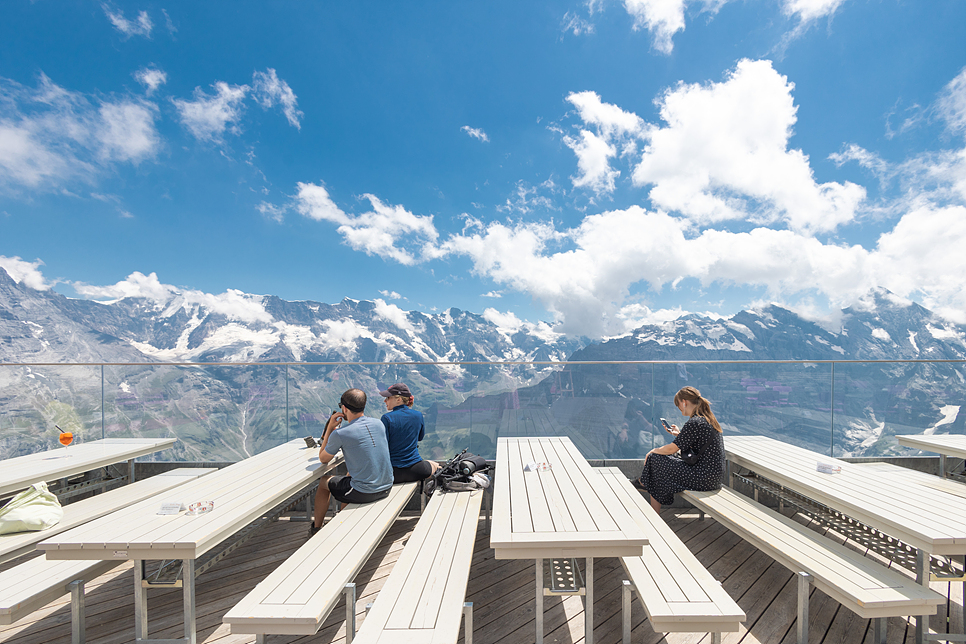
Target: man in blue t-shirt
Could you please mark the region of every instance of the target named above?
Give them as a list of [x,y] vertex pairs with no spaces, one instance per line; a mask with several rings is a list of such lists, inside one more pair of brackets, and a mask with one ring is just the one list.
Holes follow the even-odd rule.
[[393,478],[388,445],[384,428],[377,420],[364,415],[367,398],[365,393],[358,389],[350,389],[343,394],[339,402],[340,411],[332,415],[327,423],[321,444],[319,458],[322,463],[328,463],[341,448],[348,472],[348,476],[322,476],[316,494],[314,520],[309,532],[310,537],[322,527],[331,494],[344,505],[351,503],[368,503],[387,497],[393,483]]
[[425,426],[422,413],[411,408],[414,400],[408,386],[402,383],[395,383],[380,393],[385,399],[387,411],[381,419],[385,429],[393,472],[394,483],[421,481],[431,476],[440,466],[437,462],[422,460],[418,450],[418,442],[424,438]]

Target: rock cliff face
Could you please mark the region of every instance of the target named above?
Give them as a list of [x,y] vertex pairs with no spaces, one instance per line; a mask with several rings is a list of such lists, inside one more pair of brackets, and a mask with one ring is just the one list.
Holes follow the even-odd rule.
[[[896,452],[895,433],[966,432],[959,410],[966,390],[966,372],[961,362],[860,364],[851,360],[961,360],[966,354],[966,330],[881,289],[842,312],[837,328],[818,325],[776,305],[722,319],[691,315],[660,325],[646,325],[627,335],[595,343],[554,334],[549,324],[522,324],[505,329],[479,315],[455,309],[432,315],[404,310],[381,301],[291,302],[274,297],[233,293],[229,301],[207,301],[196,294],[172,292],[158,300],[127,298],[107,303],[73,299],[20,285],[0,269],[0,459],[56,445],[55,423],[85,439],[107,436],[177,436],[184,439],[161,459],[233,460],[297,436],[316,434],[343,390],[355,385],[370,393],[369,415],[379,416],[384,410],[376,390],[401,379],[410,385],[431,429],[423,451],[440,459],[465,446],[488,454],[498,432],[552,430],[579,436],[590,457],[641,454],[666,436],[651,426],[660,416],[675,417],[670,398],[684,383],[698,386],[711,400],[729,432],[770,434],[827,453],[831,445],[836,454],[883,454]],[[670,364],[596,365],[597,361],[666,361]],[[567,362],[569,366],[488,364],[492,362]],[[172,365],[181,362],[225,363],[206,367]],[[687,361],[731,361],[723,364],[694,364]],[[258,362],[258,366],[232,366],[241,362]]]

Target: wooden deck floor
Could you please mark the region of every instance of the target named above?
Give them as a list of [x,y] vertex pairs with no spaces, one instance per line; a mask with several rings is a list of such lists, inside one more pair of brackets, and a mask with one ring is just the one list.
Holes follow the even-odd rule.
[[[729,644],[785,644],[795,642],[796,588],[792,573],[712,520],[698,521],[695,511],[671,509],[663,513],[664,518],[745,611],[748,619],[740,632],[724,634],[723,641]],[[198,643],[235,644],[254,641],[253,635],[232,635],[221,621],[223,614],[305,541],[306,524],[283,520],[268,527],[197,580]],[[534,643],[534,562],[495,560],[489,548],[485,522],[481,519],[466,600],[474,602],[474,642],[478,644]],[[133,573],[129,562],[87,585],[87,641],[93,644],[117,644],[134,642]],[[818,591],[812,591],[810,644],[872,644],[870,621],[861,619]],[[620,582],[623,576],[618,559],[595,559],[595,640],[601,644],[620,643]],[[359,625],[365,619],[364,606],[375,599],[416,522],[416,517],[400,518],[357,578]],[[70,642],[70,602],[67,596],[14,625],[0,628],[0,642],[30,644]],[[550,643],[582,643],[584,613],[581,598],[551,599],[545,600],[545,642]],[[150,638],[177,638],[183,636],[181,590],[150,591],[149,596]],[[633,606],[633,642],[680,644],[711,641],[706,634],[654,634],[636,597]],[[321,630],[311,637],[268,636],[270,643],[306,642],[337,643],[346,641],[341,601]],[[940,593],[952,592],[951,611],[944,606],[930,624],[937,630],[946,630],[945,615],[951,613],[951,632],[962,632],[962,584],[932,584]],[[904,619],[891,619],[889,626],[889,644],[913,643],[915,629]]]

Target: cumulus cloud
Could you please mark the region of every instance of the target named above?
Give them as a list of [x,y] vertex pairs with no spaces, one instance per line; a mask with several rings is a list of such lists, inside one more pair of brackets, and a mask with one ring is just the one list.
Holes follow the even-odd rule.
[[250,89],[247,85],[230,85],[219,80],[213,85],[214,95],[207,94],[199,87],[194,90],[194,100],[174,99],[173,101],[183,125],[199,140],[214,142],[221,142],[226,131],[236,135],[240,130],[239,122],[244,111],[243,101]]
[[261,296],[250,295],[234,289],[229,289],[218,295],[195,290],[183,290],[171,285],[161,283],[156,273],[145,275],[139,272],[133,272],[125,279],[113,285],[98,286],[77,282],[71,283],[75,290],[84,297],[97,300],[116,300],[126,298],[143,298],[151,301],[171,314],[176,310],[183,308],[202,308],[211,313],[223,315],[230,319],[251,323],[269,323],[272,319],[271,315],[265,310]]
[[461,131],[466,132],[470,136],[484,142],[489,142],[489,138],[483,129],[479,128],[473,128],[467,125],[461,126]]
[[136,35],[150,38],[151,32],[153,28],[153,23],[146,11],[141,11],[133,21],[126,18],[120,10],[115,10],[105,3],[102,7],[109,20],[116,30],[122,34],[126,39]]
[[379,293],[385,297],[391,299],[395,299],[397,300],[402,299],[406,299],[400,294],[394,291],[380,290]]
[[701,224],[751,217],[760,222],[783,221],[789,228],[807,233],[829,231],[853,219],[867,192],[851,182],[817,184],[805,153],[787,147],[797,117],[792,95],[794,84],[775,71],[770,61],[741,60],[723,83],[680,85],[666,92],[659,102],[661,118],[667,125],[649,130],[645,136],[647,143],[640,161],[632,173],[635,185],[652,185],[649,196],[653,205],[680,213]]
[[162,142],[154,124],[158,116],[157,106],[150,102],[125,97],[92,99],[82,94],[64,89],[42,74],[36,88],[28,88],[10,80],[0,79],[0,187],[50,189],[60,187],[73,180],[91,182],[114,163],[121,162],[136,164],[155,157]]
[[167,74],[163,71],[155,67],[145,67],[136,71],[133,75],[136,80],[146,88],[146,92],[149,96],[155,92],[160,86],[165,84],[167,80]]
[[603,102],[597,93],[590,91],[569,94],[566,100],[577,108],[577,113],[585,125],[591,126],[595,131],[582,129],[577,137],[563,136],[563,142],[572,149],[577,157],[579,174],[572,179],[573,186],[580,188],[588,188],[598,195],[610,194],[614,191],[616,179],[621,175],[620,171],[611,167],[611,159],[617,156],[619,151],[623,156],[637,151],[636,142],[646,131],[646,125],[641,118],[614,105]]
[[303,115],[297,106],[297,97],[287,83],[283,80],[279,79],[275,69],[269,68],[264,72],[254,71],[252,91],[253,97],[258,104],[267,109],[279,105],[290,125],[300,129],[300,121]]
[[412,335],[416,336],[416,331],[412,324],[408,318],[408,313],[394,304],[387,303],[378,297],[374,302],[375,306],[373,313],[377,316]]
[[392,259],[404,265],[414,265],[420,256],[435,244],[439,234],[433,223],[433,217],[415,215],[399,205],[387,205],[371,193],[362,196],[370,202],[372,210],[356,216],[345,213],[333,202],[323,185],[299,183],[295,203],[296,210],[305,216],[318,221],[328,221],[338,225],[338,231],[351,248],[370,254]]
[[39,268],[45,264],[38,259],[33,262],[22,260],[19,256],[9,257],[0,255],[0,268],[4,269],[11,278],[16,282],[39,291],[44,291],[49,290],[52,286],[43,275]]

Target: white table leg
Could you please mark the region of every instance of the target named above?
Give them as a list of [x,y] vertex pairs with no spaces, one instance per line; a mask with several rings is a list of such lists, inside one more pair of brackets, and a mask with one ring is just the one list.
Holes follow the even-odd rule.
[[594,608],[593,575],[593,558],[589,556],[586,560],[585,573],[585,585],[586,589],[585,606],[585,644],[593,644],[594,640],[593,636],[594,624],[593,616]]
[[536,628],[536,644],[543,644],[544,611],[543,606],[543,559],[535,559],[536,576],[535,618]]
[[146,589],[142,586],[143,577],[143,561],[139,560],[134,560],[135,586],[134,590],[135,598],[135,618],[136,640],[146,640],[148,635],[147,614],[147,604]]

